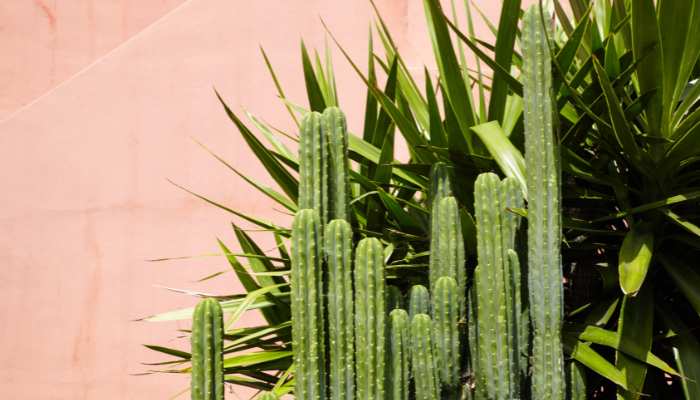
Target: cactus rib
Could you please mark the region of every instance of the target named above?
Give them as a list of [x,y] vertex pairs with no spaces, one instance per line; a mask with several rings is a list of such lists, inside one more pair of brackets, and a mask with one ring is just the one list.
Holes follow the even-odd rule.
[[539,6],[533,5],[525,12],[522,33],[524,101],[525,154],[527,173],[528,212],[528,275],[530,312],[533,330],[532,349],[532,391],[533,399],[564,399],[565,393],[561,331],[563,312],[563,296],[560,245],[561,239],[560,193],[558,147],[555,131],[552,95],[551,60],[543,21],[549,19],[542,16]]
[[298,400],[316,400],[325,399],[325,383],[324,374],[325,358],[323,340],[324,321],[323,314],[323,292],[320,249],[321,237],[319,216],[314,210],[304,209],[297,212],[292,225],[291,252],[291,279],[292,337],[295,369],[295,395]]
[[192,366],[191,389],[191,400],[224,400],[223,337],[223,321],[221,305],[214,298],[208,298],[201,301],[194,310],[191,340],[192,353],[191,360]]
[[356,397],[360,399],[375,400],[384,399],[385,359],[385,301],[383,248],[379,240],[375,238],[365,238],[358,243],[355,256],[355,313],[356,367]]

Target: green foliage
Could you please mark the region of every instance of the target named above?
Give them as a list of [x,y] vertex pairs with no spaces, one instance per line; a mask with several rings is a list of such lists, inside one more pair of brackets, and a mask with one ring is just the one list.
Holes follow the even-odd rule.
[[224,400],[224,390],[223,337],[223,323],[222,310],[217,300],[210,297],[201,301],[196,307],[193,314],[193,319],[191,340],[192,354],[191,358],[192,368],[191,388],[192,400]]

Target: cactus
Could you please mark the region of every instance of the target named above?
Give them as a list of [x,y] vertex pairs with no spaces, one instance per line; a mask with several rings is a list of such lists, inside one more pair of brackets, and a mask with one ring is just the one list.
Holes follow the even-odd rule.
[[394,309],[398,309],[403,308],[403,296],[400,289],[396,286],[392,285],[388,285],[386,288],[387,293],[386,306],[387,313],[391,313]]
[[466,311],[465,293],[466,289],[466,277],[464,243],[462,235],[462,230],[459,211],[456,199],[452,195],[438,200],[433,206],[431,217],[431,235],[429,268],[431,292],[435,292],[435,284],[440,277],[447,276],[455,279],[458,285],[459,319],[465,318]]
[[431,168],[430,177],[431,189],[429,193],[430,199],[429,203],[431,207],[437,201],[438,201],[444,197],[452,196],[451,172],[449,166],[443,162],[436,162]]
[[275,393],[271,392],[264,392],[266,393],[262,393],[258,398],[260,400],[278,400],[279,398]]
[[315,210],[304,209],[297,212],[292,225],[291,250],[291,297],[292,319],[292,339],[295,368],[295,395],[297,399],[304,400],[308,399],[317,400],[326,398],[324,369],[325,361],[323,338],[324,325],[323,310],[323,291],[320,246],[321,235],[319,217]]
[[329,218],[334,219],[349,219],[348,206],[349,189],[348,170],[348,139],[345,115],[338,107],[329,107],[324,110],[323,115],[322,130],[328,142],[329,150],[329,176],[328,186],[330,214]]
[[409,396],[409,358],[408,356],[410,335],[409,334],[409,317],[407,312],[402,309],[398,308],[391,311],[389,315],[390,321],[389,330],[389,368],[388,373],[389,399],[394,400],[408,400]]
[[453,389],[458,387],[460,380],[460,346],[458,298],[458,284],[452,277],[445,277],[438,278],[433,295],[433,303],[434,337],[437,363],[440,379],[443,384]]
[[331,219],[348,219],[348,163],[347,152],[348,142],[345,117],[341,110],[335,107],[329,107],[321,114],[317,112],[310,112],[302,119],[299,146],[299,209],[315,209],[319,214],[323,226]]
[[193,316],[193,323],[191,337],[192,354],[191,359],[192,366],[191,375],[191,400],[224,400],[223,339],[223,320],[221,307],[217,300],[210,297],[201,301],[195,308]]
[[356,397],[363,400],[384,399],[385,359],[385,301],[383,248],[379,240],[375,238],[365,238],[358,243],[355,256],[355,324],[356,356]]
[[567,400],[583,400],[587,399],[587,395],[585,375],[585,371],[583,367],[575,361],[569,361],[566,366],[566,373],[568,380],[568,386],[567,391],[568,393]]
[[412,320],[414,316],[418,314],[428,314],[430,309],[430,297],[428,289],[422,285],[413,285],[410,290],[409,297],[409,316]]
[[477,226],[478,266],[475,271],[476,325],[479,335],[475,336],[477,343],[477,349],[473,358],[478,364],[476,368],[481,384],[485,386],[489,397],[496,399],[520,398],[520,373],[522,369],[521,349],[525,347],[526,337],[523,333],[520,266],[517,253],[511,248],[515,247],[515,235],[521,219],[506,209],[522,206],[523,201],[520,188],[514,179],[508,177],[502,181],[495,174],[487,173],[478,175],[475,185],[475,211]]
[[411,321],[411,360],[412,369],[415,385],[415,396],[416,400],[432,400],[439,399],[440,388],[436,365],[433,355],[433,348],[431,335],[432,327],[432,322],[429,316],[425,314],[416,314]]
[[522,32],[524,121],[525,152],[527,179],[528,207],[528,275],[530,314],[533,329],[532,348],[532,399],[547,399],[556,400],[565,398],[561,329],[563,313],[563,294],[560,246],[561,240],[560,192],[558,140],[555,136],[555,125],[552,98],[551,60],[543,22],[550,18],[541,15],[540,8],[534,4],[525,12]]
[[329,198],[328,177],[329,166],[328,161],[328,147],[327,138],[322,130],[323,116],[317,112],[310,112],[304,116],[301,125],[299,141],[299,209],[314,209],[318,214],[323,225],[328,219]]
[[330,387],[331,399],[337,400],[354,399],[354,377],[353,308],[352,269],[352,230],[350,225],[346,220],[337,219],[331,221],[326,228],[324,238],[328,269],[328,294],[327,299],[330,357]]

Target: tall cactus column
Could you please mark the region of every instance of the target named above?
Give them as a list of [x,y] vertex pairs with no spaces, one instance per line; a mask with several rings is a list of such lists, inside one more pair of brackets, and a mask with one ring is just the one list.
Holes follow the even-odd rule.
[[388,340],[389,346],[389,358],[388,379],[389,384],[388,393],[388,398],[392,400],[408,400],[409,396],[409,350],[410,346],[409,317],[407,312],[402,309],[393,309],[389,315],[390,320]]
[[555,133],[552,97],[551,61],[543,22],[549,18],[542,18],[539,6],[533,5],[525,12],[522,34],[524,101],[525,153],[527,173],[528,211],[528,276],[531,320],[533,328],[532,353],[532,396],[534,400],[544,399],[553,400],[564,399],[565,393],[561,331],[563,308],[562,270],[560,253],[561,233],[560,198],[560,183],[557,139]]
[[384,276],[383,247],[377,238],[365,238],[357,244],[355,259],[355,323],[356,357],[356,374],[357,398],[365,400],[383,400],[385,391],[384,387],[385,373],[385,287]]
[[473,336],[477,346],[472,345],[476,372],[480,384],[489,398],[500,399],[520,398],[520,377],[525,359],[521,361],[521,353],[527,342],[526,336],[521,333],[525,326],[522,315],[521,286],[520,266],[517,253],[514,251],[516,234],[520,223],[520,217],[512,213],[509,209],[523,207],[523,201],[521,189],[514,178],[506,178],[502,181],[494,173],[483,173],[476,178],[474,196],[477,233],[478,265],[475,271],[473,299],[476,310],[471,310],[476,316],[475,328],[479,334]]
[[324,334],[323,291],[321,264],[320,242],[321,238],[319,217],[315,210],[303,209],[298,212],[294,219],[292,227],[291,250],[291,296],[292,318],[292,335],[295,369],[295,397],[300,400],[320,400],[326,398],[324,367],[325,363],[323,338]]
[[341,219],[332,220],[327,226],[324,237],[328,269],[328,288],[327,303],[329,326],[330,366],[330,391],[332,400],[350,400],[354,398],[354,325],[352,274],[352,232],[350,224],[346,221]]
[[191,396],[192,400],[224,400],[223,337],[223,320],[221,305],[214,299],[208,298],[203,300],[196,306],[193,316],[193,322],[191,338],[192,358]]

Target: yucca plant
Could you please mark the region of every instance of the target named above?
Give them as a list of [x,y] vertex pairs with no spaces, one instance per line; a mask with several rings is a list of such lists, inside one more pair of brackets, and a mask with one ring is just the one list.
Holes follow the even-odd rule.
[[[317,154],[319,185],[309,184],[300,173],[314,169],[284,143],[303,142],[305,128],[317,133],[323,129],[319,116],[340,105],[328,48],[325,58],[301,48],[308,107],[286,97],[267,55],[262,53],[284,104],[302,134],[280,132],[251,114],[246,122],[220,98],[225,111],[280,189],[267,187],[239,173],[236,167],[217,157],[225,166],[293,214],[308,207],[317,210],[320,226],[335,218],[345,219],[355,238],[375,238],[382,246],[387,299],[385,323],[387,337],[386,382],[396,382],[382,389],[385,396],[431,398],[458,395],[505,399],[515,389],[523,399],[560,398],[700,398],[700,347],[696,328],[700,325],[700,272],[692,265],[700,247],[698,222],[700,139],[699,26],[700,6],[695,0],[571,0],[564,4],[557,0],[522,13],[520,0],[504,0],[493,44],[473,36],[472,6],[466,1],[461,15],[454,3],[447,14],[437,0],[423,0],[438,71],[437,76],[425,74],[425,87],[418,86],[378,12],[375,30],[384,52],[376,52],[370,37],[368,68],[363,70],[338,46],[368,90],[362,132],[348,134],[347,153],[354,167],[347,171],[349,186],[323,178],[322,163],[337,164],[345,150]],[[248,293],[218,298],[226,315],[224,361],[226,382],[284,394],[294,391],[298,369],[293,364],[292,333],[294,301],[289,285],[293,258],[288,246],[291,230],[198,196],[275,237],[279,253],[265,254],[242,227],[232,226],[241,252],[233,252],[221,241],[219,247]],[[482,270],[474,187],[477,176],[487,171],[506,179],[525,202],[506,202],[493,213],[502,219],[521,220],[522,228],[501,229],[501,261],[502,275],[473,274],[478,261]],[[495,314],[504,315],[503,333],[508,350],[502,353],[510,371],[496,382],[508,386],[500,392],[490,392],[479,361],[501,353],[480,354],[477,331]],[[436,201],[449,197],[445,222],[458,223],[465,256],[455,274],[437,272],[435,218],[441,211]],[[453,315],[457,315],[459,361],[448,359],[448,351],[416,354],[421,363],[413,363],[414,349],[425,349],[426,337],[414,343],[410,331],[425,333],[440,325],[429,346],[454,346]],[[506,310],[479,314],[479,284],[494,283]],[[188,373],[189,352],[158,346],[149,347],[175,357],[168,369]],[[239,329],[236,323],[245,312],[262,312],[265,325]],[[330,388],[352,392],[352,374],[341,374],[329,379]],[[151,320],[188,319],[192,308],[153,316]],[[406,141],[410,159],[402,163],[395,161],[395,141]],[[337,192],[348,194],[345,211],[335,215]],[[553,71],[550,79],[536,81],[536,69]],[[333,300],[339,315],[348,316],[342,299]],[[466,65],[467,50],[478,56],[477,65]],[[424,372],[416,382],[415,371],[434,366],[435,376]],[[531,166],[543,161],[547,165],[541,177]],[[445,300],[455,297],[459,306],[454,314]],[[459,376],[443,372],[459,363]],[[533,127],[542,137],[527,136],[527,126]],[[340,293],[347,293],[348,287],[332,280]],[[541,204],[555,211],[543,218]],[[406,375],[412,382],[410,391],[404,391]],[[408,318],[392,311],[406,307]],[[539,250],[527,245],[545,240]],[[304,124],[305,118],[318,119],[318,124]],[[337,323],[336,335],[349,326]],[[408,356],[400,352],[410,342]],[[497,276],[488,283],[482,276]],[[330,257],[339,262],[347,256]]]

